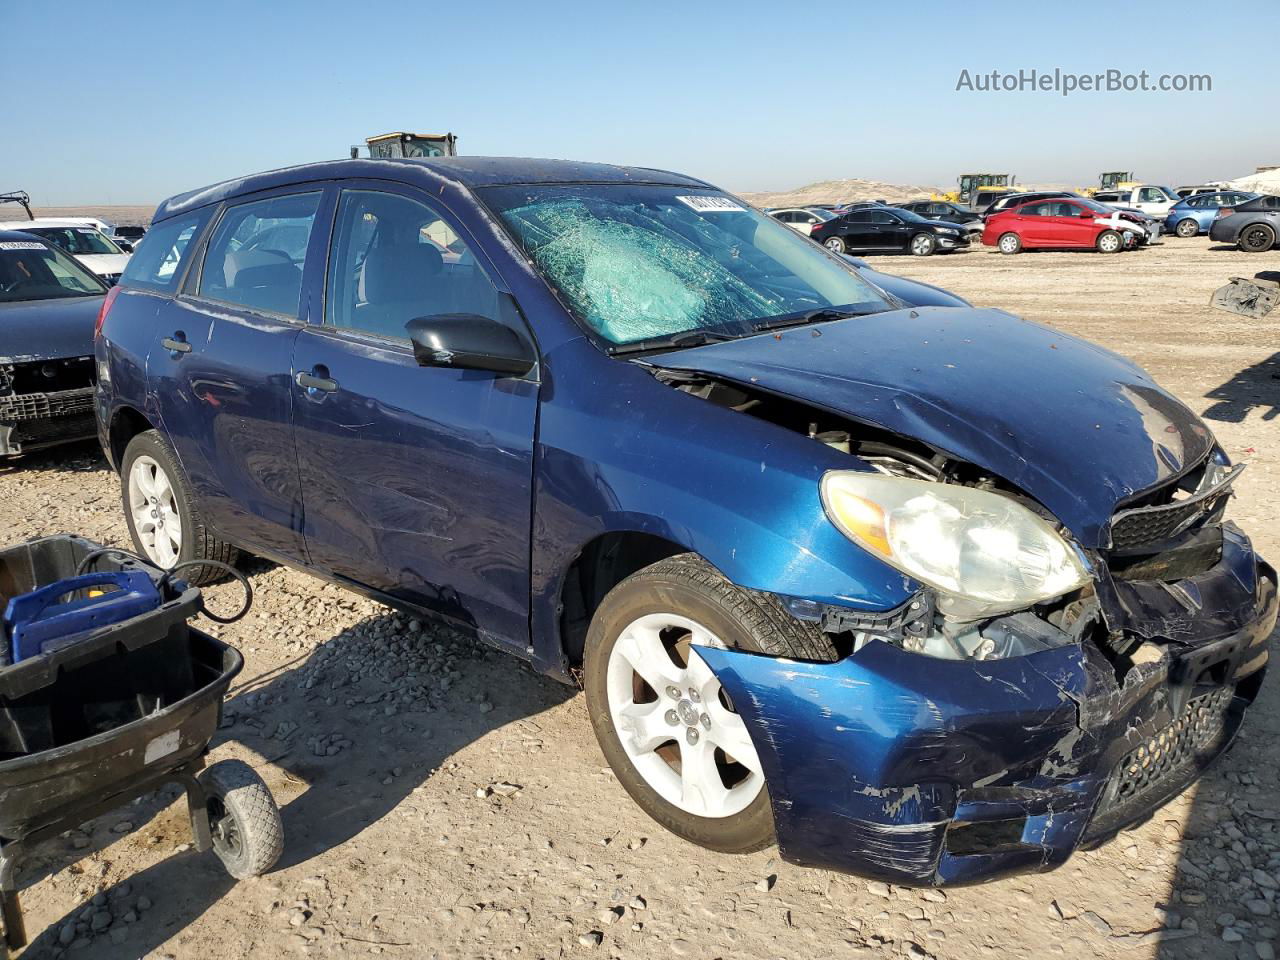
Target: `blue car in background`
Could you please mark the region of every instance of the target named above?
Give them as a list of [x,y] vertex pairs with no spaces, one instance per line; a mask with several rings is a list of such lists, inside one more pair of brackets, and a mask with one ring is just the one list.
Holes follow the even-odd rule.
[[704,181],[660,170],[560,161],[458,157],[327,162],[240,178],[166,200],[105,306],[96,339],[98,436],[120,479],[125,517],[136,547],[162,566],[254,553],[296,566],[391,604],[436,616],[568,683],[580,678],[592,727],[620,783],[648,815],[685,839],[719,851],[746,852],[776,841],[786,859],[918,886],[968,882],[1053,866],[1150,814],[1228,747],[1263,679],[1276,612],[1276,575],[1224,514],[1237,473],[1202,420],[1129,361],[1071,336],[930,288],[881,279]]
[[1186,238],[1209,232],[1214,220],[1222,208],[1229,208],[1257,197],[1257,193],[1241,191],[1220,191],[1194,195],[1181,200],[1170,208],[1165,220],[1165,231]]

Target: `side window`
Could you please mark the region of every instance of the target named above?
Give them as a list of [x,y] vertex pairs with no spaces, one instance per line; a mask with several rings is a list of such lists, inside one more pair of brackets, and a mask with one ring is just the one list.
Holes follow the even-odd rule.
[[882,211],[873,211],[870,217],[870,221],[879,224],[896,224],[901,221],[889,214]]
[[445,221],[425,204],[397,195],[372,191],[346,190],[340,200],[327,281],[325,323],[336,327],[352,329],[390,338],[407,339],[405,324],[416,317],[444,314],[474,314],[498,319],[498,290],[477,263],[473,254]]
[[199,295],[252,309],[297,318],[299,311],[301,286],[306,252],[320,197],[319,192],[269,198],[229,207],[220,220],[209,243],[200,278]]
[[213,208],[206,208],[186,215],[175,217],[152,226],[139,241],[122,275],[121,285],[164,292],[174,290],[180,270],[190,246],[211,215]]
[[871,221],[870,213],[862,212],[855,212],[846,215],[841,219],[846,223],[866,223]]
[[1167,199],[1162,190],[1149,187],[1140,189],[1139,198],[1139,202],[1152,202],[1157,203],[1166,201]]
[[1017,210],[1018,215],[1026,217],[1035,217],[1044,216],[1044,204],[1034,203],[1022,207]]

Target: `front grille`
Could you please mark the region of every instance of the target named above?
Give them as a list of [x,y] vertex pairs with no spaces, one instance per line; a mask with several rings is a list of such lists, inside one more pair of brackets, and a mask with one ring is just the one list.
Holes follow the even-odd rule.
[[68,416],[87,413],[92,413],[94,400],[92,390],[85,388],[57,393],[22,394],[0,398],[0,420],[19,421]]
[[1210,488],[1183,499],[1165,503],[1119,510],[1112,519],[1110,529],[1111,549],[1123,551],[1167,541],[1190,527],[1198,517],[1209,517],[1230,495],[1232,483],[1242,468],[1235,467]]
[[1233,689],[1222,686],[1212,692],[1192,699],[1180,717],[1125,756],[1116,769],[1116,787],[1111,803],[1118,805],[1135,801],[1147,795],[1159,793],[1180,779],[1188,767],[1194,767],[1200,754],[1211,754],[1221,747],[1226,732],[1225,717],[1233,696]]

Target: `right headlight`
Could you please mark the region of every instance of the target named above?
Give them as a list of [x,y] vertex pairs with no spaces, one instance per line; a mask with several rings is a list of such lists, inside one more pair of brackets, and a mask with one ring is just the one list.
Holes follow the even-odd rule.
[[939,609],[959,618],[978,618],[1019,609],[1069,593],[1088,582],[1090,575],[1082,555],[1042,517],[1008,497],[981,489],[858,471],[830,471],[821,480],[822,499],[829,518],[849,538],[904,573],[940,592]]

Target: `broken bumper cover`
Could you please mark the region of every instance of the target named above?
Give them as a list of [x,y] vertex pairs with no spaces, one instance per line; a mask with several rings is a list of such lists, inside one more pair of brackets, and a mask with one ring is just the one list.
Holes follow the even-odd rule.
[[1261,683],[1277,609],[1275,572],[1256,557],[1243,534],[1229,532],[1220,562],[1183,597],[1159,583],[1122,585],[1132,606],[1161,607],[1167,625],[1176,620],[1175,605],[1183,609],[1184,621],[1201,625],[1197,635],[1180,634],[1154,662],[1131,668],[1121,686],[1110,663],[1094,647],[1071,645],[1007,660],[955,661],[908,653],[887,642],[875,642],[837,663],[801,663],[730,650],[699,649],[748,725],[769,785],[780,851],[790,861],[917,886],[984,881],[1015,872],[1046,870],[1061,864],[1075,849],[1099,844],[1178,794],[1230,744]]
[[16,455],[59,444],[92,438],[97,434],[93,403],[93,390],[92,386],[44,393],[12,394],[0,396],[0,456]]

